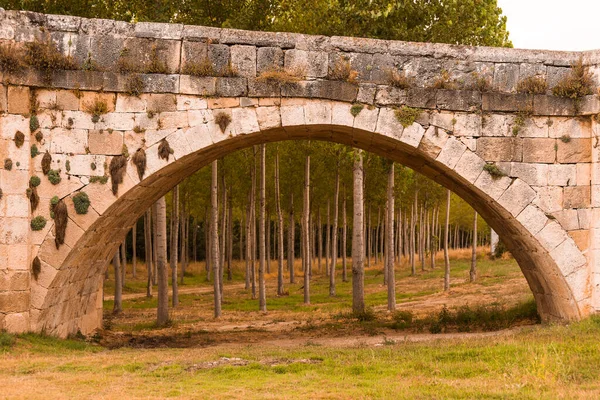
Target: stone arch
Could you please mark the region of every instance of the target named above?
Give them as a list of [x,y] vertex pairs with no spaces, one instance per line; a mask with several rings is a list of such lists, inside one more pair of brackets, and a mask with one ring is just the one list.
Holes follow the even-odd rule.
[[[141,183],[133,165],[128,161],[126,177],[115,197],[110,190],[110,186],[93,183],[84,186],[91,199],[93,211],[85,217],[71,212],[65,245],[56,251],[51,228],[40,238],[38,256],[42,262],[42,273],[37,281],[32,280],[30,313],[31,329],[63,336],[80,331],[85,334],[100,326],[102,315],[101,277],[111,256],[129,229],[149,206],[187,176],[216,159],[236,150],[266,142],[300,139],[325,140],[354,146],[389,158],[413,169],[452,190],[473,206],[502,237],[517,260],[535,297],[539,312],[544,320],[576,320],[589,313],[589,272],[586,258],[560,224],[533,203],[537,192],[521,178],[505,176],[494,179],[484,168],[486,161],[473,150],[467,136],[457,136],[436,121],[438,111],[424,111],[413,123],[403,127],[396,116],[396,109],[391,107],[365,107],[354,117],[351,112],[352,103],[325,100],[287,99],[242,107],[239,101],[225,98],[212,102],[212,108],[203,100],[189,96],[188,101],[199,101],[198,109],[186,111],[169,122],[172,127],[146,135],[145,149],[149,165]],[[166,139],[174,151],[169,160],[160,160],[157,149],[162,139]],[[214,118],[223,113],[231,116],[231,122],[222,133]],[[111,123],[119,123],[118,116],[108,114],[105,119],[107,130]],[[67,185],[64,190],[72,196],[80,187]]]

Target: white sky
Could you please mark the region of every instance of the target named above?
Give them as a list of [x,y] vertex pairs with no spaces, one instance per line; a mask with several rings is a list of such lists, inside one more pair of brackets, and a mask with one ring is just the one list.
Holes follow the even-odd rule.
[[600,0],[498,0],[498,6],[503,9],[503,13],[507,18],[507,24],[511,39],[515,48],[560,50],[587,50],[600,49]]

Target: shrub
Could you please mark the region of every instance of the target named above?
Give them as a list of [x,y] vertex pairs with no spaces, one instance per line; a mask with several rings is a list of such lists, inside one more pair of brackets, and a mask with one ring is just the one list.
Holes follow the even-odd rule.
[[186,62],[182,70],[182,74],[188,75],[204,77],[214,76],[216,75],[214,67],[212,63],[208,58],[205,58],[199,62],[191,61],[186,61]]
[[545,94],[548,88],[548,85],[545,77],[541,76],[530,76],[520,81],[517,85],[517,90],[519,93],[536,94]]
[[412,325],[414,316],[412,312],[408,311],[398,311],[393,314],[393,321],[391,327],[398,330],[410,328]]
[[144,89],[144,82],[142,78],[137,74],[131,74],[127,79],[125,86],[125,92],[130,95],[136,97],[140,95]]
[[491,176],[494,179],[498,179],[505,176],[506,174],[496,165],[492,163],[493,164],[487,164],[483,167],[484,171],[488,172]]
[[408,89],[412,84],[412,80],[405,75],[407,74],[401,73],[395,69],[389,69],[385,71],[387,83],[391,86],[402,89]]
[[40,154],[40,153],[36,144],[32,144],[30,148],[30,152],[31,158],[35,158],[36,156]]
[[474,80],[473,85],[473,89],[482,92],[488,92],[492,90],[493,89],[491,81],[477,72],[473,72],[472,75]]
[[34,218],[33,218],[30,223],[31,229],[34,231],[39,231],[43,229],[46,225],[47,222],[44,216],[38,216]]
[[108,105],[106,101],[99,99],[101,98],[96,98],[92,103],[88,103],[84,110],[92,115],[92,122],[97,123],[99,120],[101,115],[108,113]]
[[581,58],[571,66],[570,73],[563,78],[553,89],[552,91],[555,96],[573,99],[577,99],[584,96],[592,94],[593,77],[588,68],[584,66],[582,58]]
[[330,79],[340,81],[345,81],[349,83],[356,84],[358,83],[358,72],[352,69],[350,61],[344,57],[339,57],[336,61],[333,67],[330,72],[329,77]]
[[302,75],[299,71],[278,67],[274,67],[264,71],[257,77],[257,81],[269,83],[273,84],[273,83],[281,85],[288,85],[293,84],[301,80]]
[[5,46],[0,46],[0,72],[12,74],[16,74],[22,71],[23,67],[24,67],[18,52],[13,46],[9,45]]
[[35,68],[44,72],[44,79],[48,82],[51,78],[51,74],[53,70],[75,70],[79,69],[71,56],[67,56],[61,53],[50,39],[44,41],[37,40],[26,44],[24,62],[34,68]]
[[356,103],[355,105],[354,103],[350,109],[350,112],[353,117],[355,117],[364,109],[364,105],[359,103]]
[[33,132],[34,132],[40,127],[39,122],[39,121],[36,115],[31,115],[30,120],[29,127],[30,125],[30,131]]
[[437,77],[432,87],[436,89],[441,89],[454,90],[458,89],[458,85],[456,81],[452,79],[451,78],[449,72],[446,70],[442,70],[440,76]]
[[420,115],[422,111],[420,109],[403,106],[395,111],[395,115],[397,119],[401,124],[405,128],[413,124]]
[[30,187],[36,187],[40,185],[41,184],[41,180],[38,176],[34,175],[35,176],[31,176],[29,182]]
[[91,183],[95,183],[106,184],[108,181],[108,176],[106,175],[102,176],[90,176],[89,181]]
[[567,143],[571,142],[571,137],[568,135],[564,135],[559,138],[561,141],[562,142],[566,144]]
[[74,195],[72,199],[73,201],[75,210],[77,214],[87,214],[89,207],[91,203],[90,200],[88,196],[85,192],[80,192],[75,195]]
[[56,185],[60,183],[61,181],[60,171],[58,170],[51,170],[53,169],[49,170],[47,175],[49,180],[51,184]]

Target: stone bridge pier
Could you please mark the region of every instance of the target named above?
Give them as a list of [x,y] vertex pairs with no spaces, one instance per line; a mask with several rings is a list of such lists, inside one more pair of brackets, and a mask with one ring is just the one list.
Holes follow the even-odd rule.
[[[129,23],[0,10],[0,89],[0,330],[44,332],[63,337],[80,331],[86,335],[101,326],[103,272],[128,230],[150,205],[193,172],[232,151],[264,142],[304,139],[331,141],[357,147],[395,160],[449,188],[470,203],[502,238],[523,270],[543,320],[575,321],[599,311],[600,205],[598,98],[600,52],[560,52],[471,47],[281,33],[252,32],[172,24]],[[573,95],[568,82],[584,79],[589,90]]]

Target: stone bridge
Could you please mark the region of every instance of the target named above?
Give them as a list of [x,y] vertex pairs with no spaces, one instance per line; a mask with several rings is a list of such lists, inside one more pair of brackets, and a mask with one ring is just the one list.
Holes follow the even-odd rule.
[[590,75],[594,94],[598,83],[600,52],[551,52],[258,32],[169,24],[121,22],[0,10],[0,130],[0,190],[0,328],[15,332],[32,331],[64,336],[79,331],[86,335],[101,325],[103,271],[128,230],[151,204],[196,170],[233,151],[259,143],[295,139],[326,140],[350,145],[393,159],[446,186],[470,203],[502,237],[523,271],[544,320],[575,321],[599,310],[599,230],[598,121],[599,101],[593,94],[572,99],[551,94],[577,71],[571,66],[581,62]]

